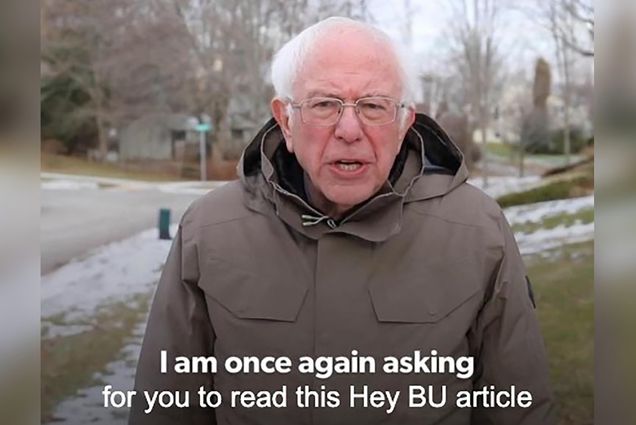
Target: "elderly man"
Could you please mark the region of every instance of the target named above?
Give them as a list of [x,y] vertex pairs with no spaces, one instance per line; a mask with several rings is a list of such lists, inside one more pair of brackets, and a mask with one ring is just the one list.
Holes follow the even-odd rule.
[[[461,154],[443,130],[430,118],[414,114],[413,100],[415,74],[400,50],[379,29],[345,18],[330,18],[305,30],[281,49],[272,64],[272,78],[277,94],[271,105],[274,119],[266,124],[246,149],[239,165],[240,181],[231,182],[196,201],[183,218],[154,299],[137,373],[136,390],[189,391],[192,396],[189,408],[153,408],[149,414],[143,397],[138,396],[131,412],[130,424],[334,424],[457,424],[542,425],[551,423],[552,409],[545,356],[524,267],[511,232],[497,203],[466,183],[467,171]],[[301,357],[351,359],[351,364],[321,375],[292,368],[283,373],[233,373],[219,366],[217,373],[177,373],[160,354],[163,349],[168,357],[214,356],[220,366],[230,357],[290,358],[296,366]],[[286,387],[285,407],[246,407],[234,391],[276,391]],[[217,407],[200,407],[197,390],[218,392],[224,401]],[[377,367],[364,372],[354,367],[358,355],[374,360]],[[464,359],[464,374],[440,359]],[[401,359],[397,370],[382,369],[383,360]],[[514,392],[528,391],[532,402],[515,400]],[[493,406],[495,390],[509,392]],[[469,398],[459,404],[460,393]]]

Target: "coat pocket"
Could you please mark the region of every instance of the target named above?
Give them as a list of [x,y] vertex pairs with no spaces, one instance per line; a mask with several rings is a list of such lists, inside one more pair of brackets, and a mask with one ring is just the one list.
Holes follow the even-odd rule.
[[238,318],[245,319],[257,319],[292,322],[296,320],[306,295],[307,290],[298,279],[291,276],[286,276],[283,270],[278,278],[272,278],[243,268],[226,260],[218,258],[209,258],[199,280],[199,287],[210,297]]
[[379,322],[424,323],[435,323],[449,315],[467,302],[480,292],[481,287],[479,274],[470,260],[451,263],[415,266],[413,270],[400,270],[395,278],[378,279],[370,282],[369,291],[375,313]]

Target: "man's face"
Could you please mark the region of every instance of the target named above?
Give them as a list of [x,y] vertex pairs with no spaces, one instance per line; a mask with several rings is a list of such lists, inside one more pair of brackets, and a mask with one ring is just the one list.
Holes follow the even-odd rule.
[[[329,128],[302,123],[300,109],[294,109],[290,117],[283,101],[275,99],[272,104],[272,108],[285,136],[287,149],[294,154],[310,179],[309,190],[313,202],[325,212],[334,217],[338,217],[354,206],[372,197],[386,181],[406,131],[415,118],[412,110],[401,110],[393,123],[377,126],[364,125],[352,107],[345,107],[340,120]],[[335,97],[352,104],[359,98],[371,96],[383,96],[392,98],[400,102],[402,89],[396,61],[388,47],[369,40],[369,35],[352,32],[334,37],[327,36],[316,44],[305,63],[294,86],[294,103],[313,97]],[[401,118],[403,113],[410,114],[404,122]]]

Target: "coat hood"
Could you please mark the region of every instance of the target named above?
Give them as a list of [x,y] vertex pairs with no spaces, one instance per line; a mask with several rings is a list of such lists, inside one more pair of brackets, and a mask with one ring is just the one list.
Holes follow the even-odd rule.
[[247,208],[267,214],[273,210],[277,216],[298,231],[313,239],[319,239],[323,234],[339,232],[350,234],[374,242],[380,242],[399,232],[404,205],[445,195],[466,181],[468,172],[462,153],[442,128],[431,118],[423,114],[416,114],[416,120],[407,133],[386,183],[374,197],[350,211],[345,217],[337,221],[318,210],[309,203],[304,192],[304,173],[295,156],[287,151],[281,129],[274,119],[270,119],[261,129],[244,151],[237,170],[245,191]]

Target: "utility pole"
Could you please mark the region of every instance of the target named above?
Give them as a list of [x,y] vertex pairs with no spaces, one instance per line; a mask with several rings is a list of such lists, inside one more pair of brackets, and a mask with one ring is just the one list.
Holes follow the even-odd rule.
[[200,118],[200,122],[196,124],[195,129],[199,134],[199,144],[200,166],[200,181],[207,181],[207,162],[206,137],[206,133],[212,131],[212,125],[204,120],[203,118]]

